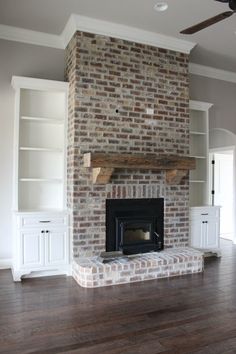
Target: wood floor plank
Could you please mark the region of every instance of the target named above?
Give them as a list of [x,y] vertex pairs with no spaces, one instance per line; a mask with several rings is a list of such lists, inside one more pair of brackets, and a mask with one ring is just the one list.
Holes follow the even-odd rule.
[[223,241],[223,258],[210,258],[206,260],[205,270],[203,274],[198,274],[97,289],[84,289],[78,286],[71,277],[53,277],[23,280],[21,284],[14,283],[9,270],[0,270],[0,353],[20,353],[51,354],[55,353],[104,354],[227,354],[236,353],[236,247],[228,241]]

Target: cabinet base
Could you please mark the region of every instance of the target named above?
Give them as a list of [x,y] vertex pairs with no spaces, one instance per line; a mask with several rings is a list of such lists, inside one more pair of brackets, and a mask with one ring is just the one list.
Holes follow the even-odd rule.
[[203,252],[204,258],[211,257],[213,256],[220,257],[222,256],[221,249],[217,248],[213,249],[205,249],[193,247],[196,249],[202,252]]
[[37,269],[38,270],[33,269],[15,270],[12,268],[12,274],[14,282],[21,282],[22,278],[31,278],[42,277],[60,275],[64,275],[71,276],[72,274],[72,270],[70,265],[67,266],[62,268],[58,268],[41,270]]

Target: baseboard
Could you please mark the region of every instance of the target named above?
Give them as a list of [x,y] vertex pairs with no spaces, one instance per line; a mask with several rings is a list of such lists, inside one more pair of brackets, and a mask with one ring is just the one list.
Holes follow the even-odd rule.
[[53,270],[51,271],[45,271],[41,272],[39,271],[30,273],[22,276],[22,279],[33,278],[47,277],[52,276],[63,275],[67,275],[66,273],[68,272],[63,273],[62,271],[55,271],[57,270],[53,271]]
[[0,269],[11,269],[12,265],[12,259],[8,258],[10,259],[0,259]]
[[23,279],[26,278],[33,278],[44,277],[62,275],[72,276],[72,266],[73,265],[69,264],[56,268],[54,268],[43,270],[26,269],[22,269],[16,270],[12,268],[12,273],[14,281],[19,282]]

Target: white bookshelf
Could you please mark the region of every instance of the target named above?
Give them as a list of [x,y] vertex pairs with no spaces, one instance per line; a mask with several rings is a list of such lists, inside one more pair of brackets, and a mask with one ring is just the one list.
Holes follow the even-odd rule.
[[13,77],[12,84],[16,91],[15,140],[15,179],[14,183],[15,187],[14,208],[17,211],[34,209],[35,210],[62,210],[66,209],[65,198],[65,147],[66,143],[65,139],[67,107],[67,83],[45,80],[32,79],[30,78]]
[[190,206],[198,206],[207,205],[209,201],[209,184],[208,167],[209,159],[208,161],[209,147],[209,110],[212,106],[212,104],[204,102],[194,101],[190,101],[190,156],[195,157],[196,159],[196,169],[190,172]]
[[35,271],[40,272],[49,272],[56,269],[61,273],[68,273],[69,265],[69,245],[67,225],[66,198],[66,141],[67,117],[68,83],[55,81],[21,77],[12,77],[12,85],[15,90],[15,116],[14,159],[14,195],[13,199],[14,219],[14,253],[13,276],[15,280],[20,280],[21,276]]
[[190,155],[196,158],[196,169],[190,172],[190,246],[196,248],[200,249],[208,254],[212,254],[220,256],[219,229],[220,208],[215,206],[210,206],[209,172],[209,110],[213,105],[209,103],[196,101],[190,101]]

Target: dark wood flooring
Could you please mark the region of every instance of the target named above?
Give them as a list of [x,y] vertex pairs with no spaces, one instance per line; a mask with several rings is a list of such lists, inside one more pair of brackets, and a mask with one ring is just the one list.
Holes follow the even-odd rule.
[[9,269],[0,271],[0,353],[45,353],[114,354],[137,354],[141,353],[154,354],[160,353],[165,354],[229,354],[236,353],[236,247],[227,241],[223,241],[223,254],[222,259],[212,258],[207,260],[204,274],[193,275],[104,288],[94,289],[84,289],[78,286],[71,277],[51,277],[25,280],[21,283],[13,283]]

